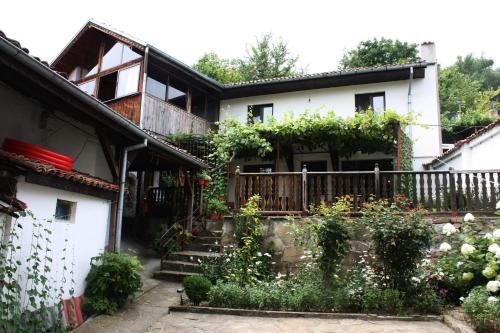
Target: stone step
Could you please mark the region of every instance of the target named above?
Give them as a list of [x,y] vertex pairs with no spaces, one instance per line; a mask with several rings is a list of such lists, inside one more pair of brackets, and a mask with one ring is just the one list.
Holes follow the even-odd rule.
[[189,272],[170,271],[168,270],[162,270],[155,272],[153,276],[154,278],[162,280],[178,282],[182,282],[183,279],[188,276],[197,275],[197,273]]
[[211,244],[220,243],[220,237],[214,236],[215,235],[211,235],[209,236],[196,236],[192,238],[192,242],[190,243],[202,243]]
[[168,260],[175,261],[182,261],[187,262],[198,263],[198,259],[202,260],[207,258],[211,256],[219,256],[220,254],[212,252],[202,251],[196,251],[186,250],[184,251],[174,252],[170,254],[169,253]]
[[221,247],[220,244],[206,243],[192,243],[185,246],[184,245],[184,250],[192,251],[196,251],[211,252],[209,251],[215,252],[219,252]]
[[168,260],[164,262],[163,270],[170,271],[182,272],[193,273],[198,273],[200,272],[200,268],[198,264],[197,263],[181,261]]

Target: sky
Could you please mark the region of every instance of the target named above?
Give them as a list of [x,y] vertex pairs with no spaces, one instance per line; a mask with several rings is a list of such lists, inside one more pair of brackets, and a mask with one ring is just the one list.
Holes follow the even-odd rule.
[[490,0],[463,1],[431,0],[408,1],[374,0],[325,1],[237,0],[162,0],[121,1],[101,0],[70,1],[50,0],[24,1],[19,0],[2,2],[0,14],[0,29],[10,37],[19,40],[32,54],[51,62],[90,18],[105,23],[153,45],[188,65],[192,65],[206,52],[214,52],[224,58],[240,57],[244,56],[247,45],[254,42],[256,38],[270,32],[288,42],[291,51],[299,57],[299,66],[311,73],[335,70],[346,49],[353,49],[360,41],[377,37],[392,38],[419,44],[425,41],[432,41],[436,43],[438,63],[445,66],[452,64],[458,55],[472,53],[495,59],[495,67],[500,67],[500,27],[498,20],[500,1]]

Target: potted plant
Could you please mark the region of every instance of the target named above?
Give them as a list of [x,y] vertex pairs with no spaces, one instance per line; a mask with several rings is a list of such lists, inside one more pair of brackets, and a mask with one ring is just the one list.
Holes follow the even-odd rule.
[[225,214],[229,212],[225,201],[218,198],[212,198],[208,200],[207,207],[207,214],[210,220],[211,219],[223,219]]
[[211,178],[206,171],[204,171],[198,174],[198,183],[200,187],[204,188],[208,186],[209,186],[210,183],[212,179]]

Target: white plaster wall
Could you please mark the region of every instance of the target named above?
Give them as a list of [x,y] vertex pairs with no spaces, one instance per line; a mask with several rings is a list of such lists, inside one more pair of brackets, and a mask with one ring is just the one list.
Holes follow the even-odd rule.
[[[256,96],[225,100],[221,100],[220,119],[224,120],[230,117],[243,123],[246,122],[248,105],[273,103],[274,109],[274,117],[279,121],[289,112],[298,115],[307,110],[313,111],[318,110],[323,115],[332,109],[338,116],[347,117],[355,115],[355,95],[363,93],[385,92],[386,108],[391,109],[401,114],[408,113],[408,94],[409,80],[398,81],[309,90],[295,92]],[[421,124],[426,124],[427,128],[414,125],[410,132],[414,141],[414,170],[422,169],[422,163],[432,157],[440,155],[441,137],[439,123],[439,104],[437,84],[437,66],[430,65],[425,69],[425,79],[414,79],[412,85],[412,111],[420,116],[417,121]]]
[[[3,143],[4,138],[9,137],[37,145],[74,158],[73,169],[112,181],[112,177],[101,147],[92,127],[77,122],[71,119],[69,124],[52,116],[47,117],[42,106],[36,101],[15,91],[0,81],[0,116],[2,120],[0,124],[0,144]],[[67,120],[60,112],[56,112],[57,116]]]
[[[74,223],[66,223],[58,221],[50,223],[45,223],[52,231],[50,247],[52,251],[50,255],[53,259],[50,272],[45,276],[51,280],[55,280],[58,287],[63,278],[63,266],[66,265],[68,269],[64,274],[67,281],[64,285],[64,299],[69,297],[69,289],[73,287],[75,291],[75,297],[83,294],[85,286],[85,279],[90,268],[90,259],[104,251],[106,244],[110,207],[110,202],[106,200],[28,183],[24,182],[23,177],[19,177],[17,198],[25,202],[38,220],[53,219],[58,198],[70,201],[77,202]],[[18,244],[22,247],[19,258],[23,264],[20,274],[21,286],[25,287],[26,271],[26,262],[31,244],[36,242],[32,239],[33,231],[33,220],[27,217],[17,219],[16,223],[23,227],[16,230],[19,234]],[[64,255],[63,248],[67,251],[65,262],[61,259]],[[73,277],[75,284],[71,283],[71,270],[74,270]],[[54,298],[58,293],[53,293]]]
[[452,155],[445,158],[442,163],[436,163],[433,168],[435,170],[447,170],[451,167],[457,170],[477,170],[500,169],[500,126],[496,126],[495,128],[465,144],[454,153]]

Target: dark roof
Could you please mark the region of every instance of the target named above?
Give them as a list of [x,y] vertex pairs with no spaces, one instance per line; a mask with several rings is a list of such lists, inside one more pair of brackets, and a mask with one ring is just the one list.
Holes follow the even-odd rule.
[[13,153],[0,149],[0,161],[6,162],[10,164],[34,171],[41,174],[55,176],[74,182],[97,188],[104,190],[118,192],[119,186],[112,183],[94,176],[74,170],[68,171],[60,169],[35,159],[31,159],[27,157]]
[[[82,100],[85,104],[89,104],[94,108],[98,108],[105,116],[96,118],[102,121],[111,119],[113,123],[113,127],[117,127],[128,132],[132,135],[137,136],[139,140],[147,139],[158,150],[162,153],[170,154],[179,158],[185,163],[201,168],[207,168],[208,166],[205,162],[183,150],[179,149],[173,145],[165,141],[157,139],[146,132],[131,121],[116,112],[104,103],[92,96],[85,93],[60,73],[51,68],[47,63],[29,54],[29,50],[25,48],[16,40],[8,38],[4,33],[0,31],[0,41],[4,40],[17,49],[13,56],[26,56],[23,60],[29,61],[30,64],[37,65],[36,68],[42,71],[49,71],[45,77],[50,76],[51,79],[55,76],[61,78],[59,88],[65,87],[66,91],[70,91],[72,96]],[[96,117],[97,113],[93,112],[91,116]]]
[[329,87],[391,81],[408,79],[410,67],[417,69],[414,74],[414,78],[421,78],[425,76],[423,69],[428,65],[433,64],[422,61],[412,63],[388,65],[383,66],[354,68],[318,73],[240,82],[228,84],[223,84],[201,73],[184,63],[149,44],[124,32],[103,23],[90,19],[55,59],[51,65],[57,64],[67,52],[87,30],[92,28],[98,30],[144,51],[148,48],[151,55],[187,75],[197,81],[210,86],[221,94],[221,99],[294,91],[324,88]]
[[451,155],[455,152],[459,150],[462,146],[486,133],[496,127],[500,125],[500,117],[497,120],[475,132],[466,138],[455,143],[454,147],[450,149],[441,155],[430,161],[422,164],[426,168],[433,164],[441,161],[445,158]]

